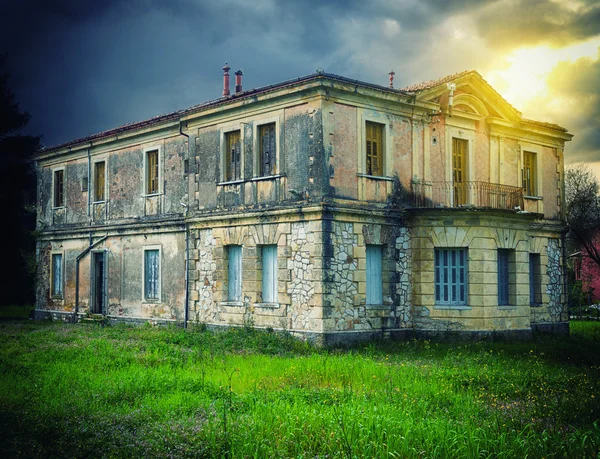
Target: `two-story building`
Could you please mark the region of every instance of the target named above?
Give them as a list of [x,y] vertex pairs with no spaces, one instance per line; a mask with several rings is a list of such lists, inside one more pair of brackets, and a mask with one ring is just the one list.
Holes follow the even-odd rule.
[[252,326],[285,330],[325,342],[348,341],[384,335],[459,333],[479,335],[501,334],[528,335],[535,329],[563,330],[568,327],[565,294],[563,150],[571,135],[561,126],[525,119],[474,70],[398,90],[321,72],[257,89],[242,90],[242,72],[236,72],[235,93],[229,94],[229,67],[225,68],[223,97],[180,111],[124,126],[44,150],[38,157],[39,276],[36,315],[80,319],[94,314],[117,320],[155,321],[218,326]]

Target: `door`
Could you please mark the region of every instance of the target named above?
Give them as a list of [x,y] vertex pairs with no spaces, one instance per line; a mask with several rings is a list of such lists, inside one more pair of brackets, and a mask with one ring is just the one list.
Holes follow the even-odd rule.
[[469,140],[453,138],[452,143],[453,179],[454,199],[454,207],[466,204],[466,189],[467,185],[465,180],[466,176],[466,161],[468,141]]
[[92,291],[91,314],[105,314],[106,292],[106,252],[92,252]]

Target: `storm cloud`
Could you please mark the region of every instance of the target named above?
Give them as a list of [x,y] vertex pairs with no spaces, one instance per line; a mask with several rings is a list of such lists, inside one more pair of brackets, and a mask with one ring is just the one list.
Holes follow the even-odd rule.
[[[375,83],[387,85],[387,73],[394,68],[398,87],[468,69],[476,69],[486,77],[487,72],[507,67],[506,55],[519,48],[543,45],[559,48],[600,36],[600,5],[599,1],[501,0],[463,0],[331,1],[225,0],[218,2],[194,0],[116,0],[99,2],[22,0],[0,2],[0,51],[6,53],[12,86],[23,109],[31,112],[30,134],[43,134],[43,144],[50,146],[120,125],[184,108],[220,96],[222,67],[227,60],[233,70],[244,68],[244,88],[261,86],[314,72],[316,68]],[[517,108],[526,116],[565,125],[576,137],[567,147],[567,161],[600,161],[600,100],[600,55],[557,63],[545,80],[556,101],[537,99]]]

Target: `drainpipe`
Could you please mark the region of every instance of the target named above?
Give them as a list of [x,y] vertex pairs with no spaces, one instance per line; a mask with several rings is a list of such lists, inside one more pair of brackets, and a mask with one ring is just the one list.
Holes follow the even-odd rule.
[[99,240],[92,244],[92,236],[90,232],[90,245],[82,252],[76,257],[76,268],[75,273],[76,277],[75,294],[75,304],[74,321],[76,321],[79,308],[79,263],[82,258],[86,255],[96,246],[108,238],[108,235],[102,236]]
[[[186,251],[185,268],[185,288],[184,321],[183,326],[186,330],[189,318],[189,254],[189,226],[187,220],[185,222],[185,242],[186,246],[185,253]],[[190,137],[182,131],[182,124],[180,119],[179,128],[179,133],[187,138],[188,144],[188,173],[189,173],[191,150],[192,147],[190,141]],[[187,205],[181,201],[181,205],[187,210]],[[188,196],[189,194],[189,178],[188,180]],[[189,204],[189,197],[188,202]]]

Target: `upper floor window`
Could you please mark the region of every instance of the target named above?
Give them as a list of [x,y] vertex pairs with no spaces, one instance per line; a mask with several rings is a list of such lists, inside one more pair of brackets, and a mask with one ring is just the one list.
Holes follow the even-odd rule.
[[159,194],[159,151],[160,150],[156,149],[146,151],[145,164],[146,168],[145,172],[146,176],[145,191],[146,194]]
[[64,182],[64,169],[54,170],[53,177],[53,207],[62,207],[65,205],[64,192],[65,185]]
[[225,132],[225,150],[224,173],[224,181],[230,181],[239,180],[241,177],[241,135],[240,130]]
[[462,248],[435,249],[434,263],[435,303],[439,305],[467,305],[467,250]]
[[97,202],[105,200],[105,196],[106,180],[105,181],[106,173],[106,165],[105,161],[100,161],[95,163],[94,168],[94,200]]
[[383,303],[382,272],[382,245],[366,245],[366,305],[379,305]]
[[382,124],[366,121],[365,130],[366,152],[366,175],[383,176],[384,174],[384,144],[383,146],[385,126]]
[[525,196],[537,196],[536,192],[537,180],[536,153],[534,152],[525,151],[523,154],[523,188]]
[[454,193],[454,206],[463,205],[467,203],[467,189],[466,178],[468,143],[468,139],[452,138],[452,174]]
[[259,145],[260,153],[259,164],[260,168],[259,172],[260,176],[268,176],[276,174],[276,151],[277,147],[276,142],[276,125],[274,122],[259,126]]

